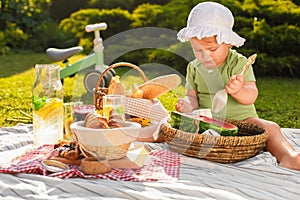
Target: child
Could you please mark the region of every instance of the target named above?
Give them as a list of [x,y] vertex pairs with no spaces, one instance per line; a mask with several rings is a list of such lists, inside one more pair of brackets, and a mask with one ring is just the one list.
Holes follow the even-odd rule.
[[234,22],[233,15],[229,9],[220,4],[212,2],[203,2],[195,6],[191,11],[188,18],[186,27],[179,31],[178,38],[181,42],[189,41],[193,50],[196,59],[188,64],[186,78],[186,93],[183,99],[180,99],[176,105],[176,111],[187,113],[199,108],[211,108],[214,95],[217,91],[225,88],[228,95],[228,100],[224,109],[219,113],[214,113],[215,116],[240,120],[255,124],[260,125],[266,129],[268,133],[267,150],[275,156],[280,166],[292,169],[300,170],[300,153],[295,151],[282,134],[279,126],[273,122],[258,118],[254,104],[258,94],[258,90],[255,83],[255,77],[251,66],[243,75],[238,75],[247,61],[245,57],[230,48],[233,46],[242,46],[245,40],[238,35],[232,30]]

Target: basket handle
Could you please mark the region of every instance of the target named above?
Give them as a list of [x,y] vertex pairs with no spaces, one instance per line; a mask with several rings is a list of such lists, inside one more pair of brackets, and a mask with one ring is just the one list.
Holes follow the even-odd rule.
[[142,77],[145,83],[148,80],[143,71],[137,66],[133,64],[126,62],[118,62],[120,63],[116,63],[112,65],[111,65],[103,71],[100,75],[98,79],[98,81],[96,85],[95,91],[98,91],[101,81],[105,74],[110,70],[117,67],[122,66],[130,67],[134,69],[139,72]]

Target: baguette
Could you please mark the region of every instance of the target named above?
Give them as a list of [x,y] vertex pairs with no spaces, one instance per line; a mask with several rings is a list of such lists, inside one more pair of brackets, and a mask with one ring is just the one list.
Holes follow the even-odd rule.
[[160,76],[150,80],[139,86],[134,90],[131,96],[133,98],[142,98],[152,100],[162,95],[178,86],[181,82],[181,78],[177,75],[175,74],[172,74],[168,75]]
[[147,82],[152,82],[161,84],[168,88],[170,90],[171,90],[178,86],[181,82],[181,78],[176,74],[171,74],[167,75],[161,76],[151,79],[150,81]]
[[148,82],[147,84],[143,84],[143,85],[139,87],[139,90],[143,91],[143,98],[146,99],[153,100],[153,99],[158,97],[169,91],[169,88],[166,86],[162,84],[154,82]]

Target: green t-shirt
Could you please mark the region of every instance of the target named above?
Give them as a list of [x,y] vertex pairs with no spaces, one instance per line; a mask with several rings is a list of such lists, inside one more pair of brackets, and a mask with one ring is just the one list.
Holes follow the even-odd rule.
[[[196,90],[198,94],[199,104],[199,108],[211,108],[214,95],[218,91],[225,88],[226,85],[229,81],[231,76],[237,74],[241,72],[243,67],[247,62],[247,58],[238,53],[234,50],[230,50],[226,61],[223,65],[213,70],[208,70],[196,59],[189,63],[187,68],[186,83],[186,89],[191,89]],[[239,103],[229,94],[227,104],[218,114],[213,113],[213,117],[229,118],[238,120],[242,120],[253,117],[258,117],[256,111],[254,104],[248,105],[243,105]],[[255,78],[252,67],[251,65],[248,70],[244,74],[246,82],[251,81],[255,81]]]

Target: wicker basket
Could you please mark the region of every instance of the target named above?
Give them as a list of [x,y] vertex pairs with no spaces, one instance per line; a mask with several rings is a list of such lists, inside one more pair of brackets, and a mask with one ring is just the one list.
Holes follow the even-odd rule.
[[[142,98],[132,98],[126,95],[125,100],[125,114],[128,116],[132,116],[150,119],[154,124],[159,123],[170,115],[161,103],[158,99],[151,100]],[[137,66],[130,63],[124,62],[121,62],[114,64],[109,67],[99,76],[94,95],[94,101],[96,110],[103,110],[103,104],[102,100],[104,96],[108,94],[108,88],[99,87],[102,79],[107,72],[112,69],[118,67],[129,67],[134,69],[139,72],[145,83],[147,80],[147,78],[142,70]],[[141,139],[145,142],[153,142],[153,136],[149,134],[149,137],[143,137],[144,129],[141,130],[141,135],[136,138],[137,141]],[[162,140],[162,138],[159,139]]]
[[81,151],[85,157],[93,157],[99,159],[97,158],[103,157],[108,160],[120,159],[126,156],[131,143],[126,143],[116,146],[98,146],[86,145],[80,144],[80,147]]
[[192,133],[185,132],[177,129],[172,128],[169,123],[164,123],[161,129],[161,133],[165,139],[166,142],[168,143],[171,150],[185,155],[194,157],[198,158],[202,158],[207,160],[222,163],[231,163],[241,161],[249,158],[254,156],[258,153],[265,148],[266,143],[267,139],[267,134],[265,130],[261,127],[257,125],[235,120],[228,119],[224,121],[234,124],[238,127],[239,131],[237,136],[218,136],[204,135]]
[[125,122],[126,126],[125,127],[109,129],[98,129],[86,128],[84,125],[84,121],[80,121],[78,122],[72,123],[70,127],[75,136],[75,140],[79,145],[81,151],[85,157],[105,158],[108,160],[119,159],[125,157],[127,153],[130,146],[131,142],[135,141],[136,137],[139,135],[141,127],[140,125],[132,122]]
[[105,69],[101,74],[98,79],[97,86],[96,84],[94,95],[94,100],[95,108],[98,110],[102,110],[103,108],[103,96],[107,95],[108,93],[108,88],[102,87],[100,87],[101,81],[107,72],[114,68],[123,66],[132,68],[139,72],[139,73],[142,77],[145,83],[147,80],[147,78],[142,70],[137,66],[133,64],[126,62],[120,62],[112,65]]
[[83,159],[82,160],[80,165],[80,169],[83,173],[92,175],[95,174],[102,174],[107,173],[111,171],[111,167],[109,165],[108,160],[107,160],[104,158],[97,158],[97,159],[93,157],[87,157]]

